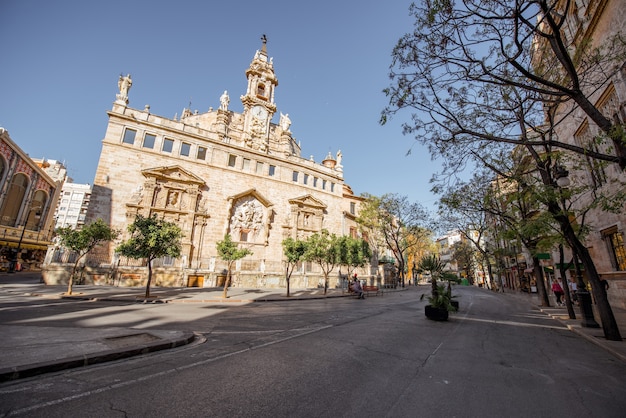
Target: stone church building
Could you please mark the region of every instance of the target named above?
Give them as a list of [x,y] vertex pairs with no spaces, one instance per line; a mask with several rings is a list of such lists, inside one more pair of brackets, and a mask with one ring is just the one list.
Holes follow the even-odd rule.
[[[131,75],[119,77],[119,93],[108,115],[109,120],[95,177],[88,215],[90,222],[100,217],[123,234],[100,253],[90,255],[85,272],[85,282],[141,285],[145,284],[145,267],[136,261],[119,258],[114,250],[121,240],[128,239],[127,227],[138,214],[163,218],[179,225],[184,233],[181,258],[155,260],[154,283],[158,286],[217,286],[222,284],[227,265],[217,256],[216,243],[229,233],[233,240],[254,253],[235,263],[232,286],[255,287],[285,287],[282,242],[287,237],[303,239],[325,228],[336,235],[357,235],[356,215],[362,198],[354,195],[344,180],[341,151],[334,156],[330,154],[321,163],[301,156],[301,148],[292,135],[290,118],[281,112],[278,125],[271,121],[277,110],[275,91],[278,81],[264,40],[245,72],[247,87],[240,99],[243,105],[243,114],[229,110],[230,98],[227,91],[222,94],[218,109],[200,113],[185,109],[180,117],[171,119],[152,114],[148,106],[141,110],[129,107],[129,92],[132,85]],[[324,282],[316,265],[305,263],[291,276],[293,288],[316,287]],[[63,281],[67,271],[52,262],[44,273],[48,284]],[[331,287],[338,284],[339,272],[336,268],[330,282]],[[369,268],[360,272],[365,279],[371,272]]]

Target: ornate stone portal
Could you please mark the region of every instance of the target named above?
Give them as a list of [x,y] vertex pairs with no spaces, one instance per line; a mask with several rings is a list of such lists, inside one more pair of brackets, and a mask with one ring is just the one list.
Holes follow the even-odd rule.
[[126,218],[133,218],[137,215],[148,216],[156,215],[160,218],[176,223],[185,231],[191,231],[191,235],[183,237],[183,250],[182,255],[191,263],[198,254],[194,254],[194,248],[199,248],[206,221],[210,217],[205,206],[208,192],[204,190],[205,182],[197,176],[178,166],[170,166],[143,170],[142,173],[146,180],[143,185],[139,185],[134,189],[126,206]]

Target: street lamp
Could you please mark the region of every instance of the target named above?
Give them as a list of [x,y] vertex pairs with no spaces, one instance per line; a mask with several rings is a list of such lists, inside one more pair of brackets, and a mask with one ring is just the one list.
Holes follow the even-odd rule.
[[15,269],[17,264],[18,259],[18,255],[21,250],[21,246],[26,229],[28,222],[28,218],[32,211],[37,211],[35,214],[36,219],[39,219],[41,215],[40,207],[31,208],[28,212],[28,215],[24,224],[18,243],[17,249],[14,251],[12,259],[9,264],[9,268],[8,273],[15,273]]
[[[583,279],[582,272],[579,265],[579,259],[577,251],[572,247],[571,249],[573,253],[574,265],[576,273],[577,288],[576,292],[582,316],[581,326],[592,328],[599,328],[600,326],[595,320],[593,313],[591,296]],[[569,174],[568,170],[561,166],[554,166],[554,178],[555,176],[557,186],[562,189],[570,185]],[[563,202],[564,210],[566,210],[565,203],[565,199],[563,198]]]

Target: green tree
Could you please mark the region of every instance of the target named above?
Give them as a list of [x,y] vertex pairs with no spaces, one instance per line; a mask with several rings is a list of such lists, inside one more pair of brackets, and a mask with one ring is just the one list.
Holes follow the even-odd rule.
[[420,260],[418,264],[418,268],[429,273],[431,277],[431,289],[432,297],[437,297],[438,288],[437,281],[443,273],[446,263],[441,261],[439,257],[434,254],[423,256]]
[[148,276],[146,286],[145,297],[150,298],[150,288],[152,277],[152,261],[160,257],[169,256],[175,258],[179,257],[181,253],[181,241],[183,234],[180,228],[175,223],[160,219],[158,219],[156,214],[150,217],[145,217],[141,215],[137,215],[133,223],[128,226],[128,231],[130,234],[130,238],[119,245],[115,250],[123,256],[134,259],[146,259],[148,270]]
[[227,276],[224,285],[223,298],[227,298],[227,291],[231,281],[231,276],[232,266],[234,262],[245,257],[245,256],[253,254],[248,248],[239,248],[237,244],[233,242],[230,235],[227,233],[222,241],[217,242],[216,247],[220,258],[227,262]]
[[320,233],[316,233],[310,236],[306,241],[306,251],[304,255],[304,260],[314,262],[320,266],[324,277],[324,294],[327,294],[328,285],[330,273],[341,263],[341,259],[340,255],[341,251],[339,240],[335,234],[330,234],[328,230],[323,229]]
[[361,238],[356,238],[349,236],[343,236],[339,238],[340,262],[347,267],[347,273],[349,278],[357,267],[364,267],[370,260],[372,256],[372,253],[368,242]]
[[119,231],[112,229],[102,219],[98,219],[90,224],[84,225],[82,229],[78,230],[71,227],[57,228],[56,233],[60,240],[62,246],[76,252],[77,256],[71,273],[68,282],[68,287],[67,294],[71,296],[74,278],[79,261],[100,243],[116,239],[119,235]]
[[298,263],[303,260],[304,255],[306,251],[306,242],[289,237],[282,241],[283,253],[285,256],[285,274],[287,289],[287,297],[290,297],[290,278]]
[[407,197],[396,194],[386,194],[379,198],[375,196],[367,195],[363,205],[357,222],[364,227],[378,231],[388,249],[392,252],[398,263],[398,268],[403,281],[406,269],[406,259],[409,253],[430,237],[431,232],[427,225],[430,223],[429,215],[423,206],[418,203],[410,203]]
[[465,274],[471,285],[474,284],[474,272],[476,265],[476,251],[473,245],[466,241],[462,240],[454,243],[451,248],[452,252],[452,259],[456,262],[458,266],[462,267]]

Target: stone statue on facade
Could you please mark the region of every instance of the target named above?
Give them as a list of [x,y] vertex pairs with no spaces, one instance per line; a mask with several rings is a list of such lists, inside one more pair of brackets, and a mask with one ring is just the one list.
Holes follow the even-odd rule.
[[291,125],[291,121],[288,115],[289,114],[282,114],[282,111],[280,114],[280,119],[279,123],[283,131],[289,131],[290,125]]
[[116,96],[117,101],[124,104],[128,104],[128,94],[130,89],[132,85],[131,75],[123,76],[121,73],[118,82],[119,93]]
[[224,111],[227,111],[230,100],[229,96],[226,90],[225,90],[223,94],[221,95],[220,100],[220,109]]

